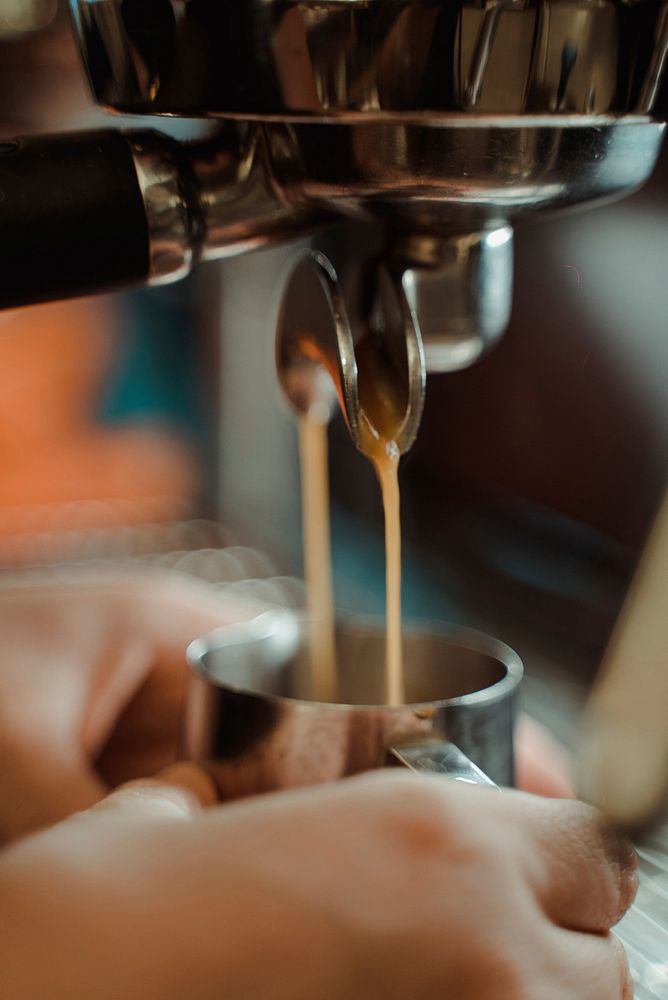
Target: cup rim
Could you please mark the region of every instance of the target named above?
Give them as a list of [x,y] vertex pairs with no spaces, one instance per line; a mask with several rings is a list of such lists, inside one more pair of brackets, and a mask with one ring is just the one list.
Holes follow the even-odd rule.
[[[516,691],[524,675],[524,667],[521,658],[510,646],[496,638],[473,628],[444,622],[429,622],[409,623],[403,626],[403,634],[424,634],[443,638],[446,642],[488,656],[502,664],[506,671],[505,676],[486,687],[460,696],[394,705],[382,704],[354,704],[326,702],[261,692],[223,679],[204,662],[207,654],[227,647],[231,649],[264,640],[271,640],[279,629],[292,629],[287,638],[292,640],[296,649],[303,626],[310,619],[306,613],[287,609],[270,609],[242,622],[224,625],[193,640],[186,649],[186,658],[193,672],[200,678],[219,688],[280,704],[311,706],[332,711],[379,711],[490,705],[502,700]],[[372,616],[361,616],[344,612],[337,615],[337,621],[384,631],[384,619]]]

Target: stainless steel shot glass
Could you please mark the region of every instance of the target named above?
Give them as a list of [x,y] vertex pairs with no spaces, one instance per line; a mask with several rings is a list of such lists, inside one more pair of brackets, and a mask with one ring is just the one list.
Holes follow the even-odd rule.
[[190,644],[187,657],[194,672],[184,727],[185,756],[204,763],[217,784],[222,800],[325,782],[390,764],[403,764],[417,770],[439,771],[464,780],[510,786],[514,781],[513,730],[518,688],[524,672],[520,659],[506,644],[466,628],[406,629],[403,637],[405,671],[406,705],[383,705],[385,646],[383,625],[354,617],[340,619],[337,632],[337,704],[312,701],[307,618],[287,610],[268,611],[245,623],[224,627]]

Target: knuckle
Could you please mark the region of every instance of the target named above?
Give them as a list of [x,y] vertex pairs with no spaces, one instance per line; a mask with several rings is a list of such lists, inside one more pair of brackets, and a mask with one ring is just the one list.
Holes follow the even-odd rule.
[[554,809],[561,808],[561,814],[552,825],[557,813],[548,812],[542,840],[544,847],[544,876],[553,890],[559,889],[564,902],[580,908],[586,895],[587,911],[593,930],[605,932],[625,913],[635,896],[638,887],[637,858],[634,848],[626,836],[610,826],[600,812],[582,803],[572,803],[566,810],[563,803],[554,805]]
[[589,847],[591,862],[598,870],[603,869],[606,878],[600,879],[602,916],[607,929],[625,913],[635,897],[638,886],[638,862],[636,853],[630,840],[622,832],[611,827],[600,814],[595,812],[590,819],[591,837]]
[[605,851],[617,879],[617,908],[619,917],[627,910],[635,898],[638,888],[638,856],[630,840],[622,833],[607,826],[605,834]]
[[478,844],[478,838],[467,821],[469,811],[458,808],[448,781],[443,779],[426,778],[414,775],[399,775],[387,782],[384,809],[384,818],[386,823],[407,850],[415,854],[425,855],[430,854],[442,855],[446,852],[451,862],[473,856],[478,859],[483,852]]

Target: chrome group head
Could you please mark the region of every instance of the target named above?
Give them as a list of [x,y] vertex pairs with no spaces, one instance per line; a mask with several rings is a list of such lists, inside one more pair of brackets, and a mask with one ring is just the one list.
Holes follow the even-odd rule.
[[[298,261],[296,275],[311,267],[325,292],[345,307],[332,321],[341,333],[341,316],[358,311],[346,298],[347,270],[372,267],[377,285],[389,280],[407,338],[405,382],[409,386],[410,438],[419,422],[425,369],[446,371],[468,366],[504,332],[512,303],[512,226],[527,216],[625,194],[647,180],[658,154],[667,104],[668,5],[655,0],[246,0],[73,0],[74,15],[93,92],[99,103],[123,113],[232,119],[221,130],[221,154],[214,147],[189,171],[190,191],[204,190],[199,256],[217,256],[239,246],[291,238],[335,217],[372,222],[379,236],[339,260],[329,258],[320,233],[313,237],[310,264]],[[354,397],[349,387],[357,325],[352,322],[343,338],[326,334],[319,347],[338,355],[331,369],[354,434]],[[417,352],[409,348],[413,336],[423,345]]]

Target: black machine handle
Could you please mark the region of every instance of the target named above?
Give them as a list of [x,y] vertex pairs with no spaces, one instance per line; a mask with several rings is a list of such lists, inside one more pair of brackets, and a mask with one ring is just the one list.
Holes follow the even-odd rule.
[[37,137],[0,142],[0,308],[32,304],[47,300],[90,294],[129,284],[145,282],[149,276],[150,252],[147,216],[130,143],[124,134],[109,129],[90,132]]

